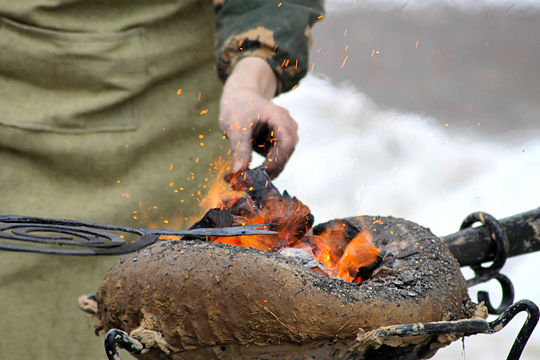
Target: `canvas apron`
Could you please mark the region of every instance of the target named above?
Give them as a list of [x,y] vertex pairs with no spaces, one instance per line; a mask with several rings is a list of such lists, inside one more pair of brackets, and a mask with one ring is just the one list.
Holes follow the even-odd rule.
[[[188,224],[183,220],[199,212],[197,199],[202,197],[217,157],[226,155],[228,147],[217,126],[218,98],[221,86],[216,79],[214,61],[213,11],[211,2],[182,0],[175,2],[105,2],[28,0],[24,1],[2,1],[0,7],[0,213],[83,220],[137,227],[184,227]],[[95,291],[106,272],[117,259],[105,258],[77,258],[0,252],[0,359],[104,359],[102,340],[93,334],[93,321],[77,309],[77,296]]]

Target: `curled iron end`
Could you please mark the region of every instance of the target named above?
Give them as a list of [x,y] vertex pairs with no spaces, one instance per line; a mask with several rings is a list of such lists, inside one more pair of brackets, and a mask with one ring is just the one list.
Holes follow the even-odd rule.
[[117,329],[111,329],[106,333],[104,344],[106,353],[109,360],[122,360],[122,359],[118,351],[118,346],[119,346],[129,352],[129,353],[137,355],[142,353],[144,346],[137,340],[131,337],[125,332],[121,330]]

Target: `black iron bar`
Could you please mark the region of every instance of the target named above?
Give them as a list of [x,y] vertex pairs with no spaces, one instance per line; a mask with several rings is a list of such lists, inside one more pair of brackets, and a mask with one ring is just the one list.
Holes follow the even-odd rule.
[[[497,248],[496,241],[491,238],[490,232],[485,226],[481,226],[466,229],[462,231],[442,237],[442,239],[448,247],[461,266],[468,266],[475,265],[494,260]],[[540,251],[540,208],[534,210],[498,220],[507,236],[510,245],[509,252],[509,257],[512,257],[537,251]]]

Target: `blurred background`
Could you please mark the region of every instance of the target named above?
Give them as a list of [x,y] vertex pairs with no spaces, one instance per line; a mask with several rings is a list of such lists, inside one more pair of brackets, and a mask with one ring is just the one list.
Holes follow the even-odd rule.
[[[278,98],[275,102],[288,108],[300,126],[300,141],[295,155],[275,184],[282,190],[286,189],[310,207],[317,223],[353,215],[390,215],[411,220],[431,229],[436,235],[443,236],[457,231],[463,218],[471,212],[484,211],[500,219],[540,207],[540,1],[464,1],[423,0],[415,1],[327,0],[327,15],[313,30],[314,43],[311,52],[309,75],[296,90]],[[493,335],[477,335],[455,343],[437,353],[434,359],[505,359],[526,317],[521,313],[502,331]],[[540,270],[540,252],[509,259],[502,271],[514,281],[516,300],[529,299],[540,305],[540,287],[534,275]],[[523,353],[522,360],[538,359],[540,355],[540,329],[537,328]],[[475,302],[477,290],[488,290],[495,304],[500,302],[500,288],[494,281],[471,288],[470,295]],[[467,279],[473,276],[470,270],[462,269]]]

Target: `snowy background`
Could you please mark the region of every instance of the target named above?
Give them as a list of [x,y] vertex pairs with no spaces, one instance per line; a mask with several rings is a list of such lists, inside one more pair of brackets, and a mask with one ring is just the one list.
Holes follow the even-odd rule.
[[[540,70],[540,1],[368,1],[345,1],[327,1],[327,14],[324,21],[315,25],[310,74],[297,89],[276,99],[276,103],[288,108],[299,124],[300,142],[292,159],[276,183],[279,189],[286,189],[310,207],[318,223],[335,218],[357,215],[389,215],[405,218],[430,228],[436,235],[443,236],[457,231],[463,218],[473,211],[485,211],[499,219],[540,207]],[[505,359],[526,316],[521,313],[500,333],[492,335],[478,335],[456,343],[438,352],[434,359]],[[540,252],[510,259],[502,272],[513,280],[517,299],[529,299],[540,305],[540,285],[531,275],[540,271]],[[522,360],[538,359],[540,355],[540,329],[537,328],[523,353]],[[500,289],[494,281],[471,289],[471,298],[476,301],[477,290],[488,290],[495,304],[500,302]],[[462,269],[468,279],[473,274],[466,269]]]

